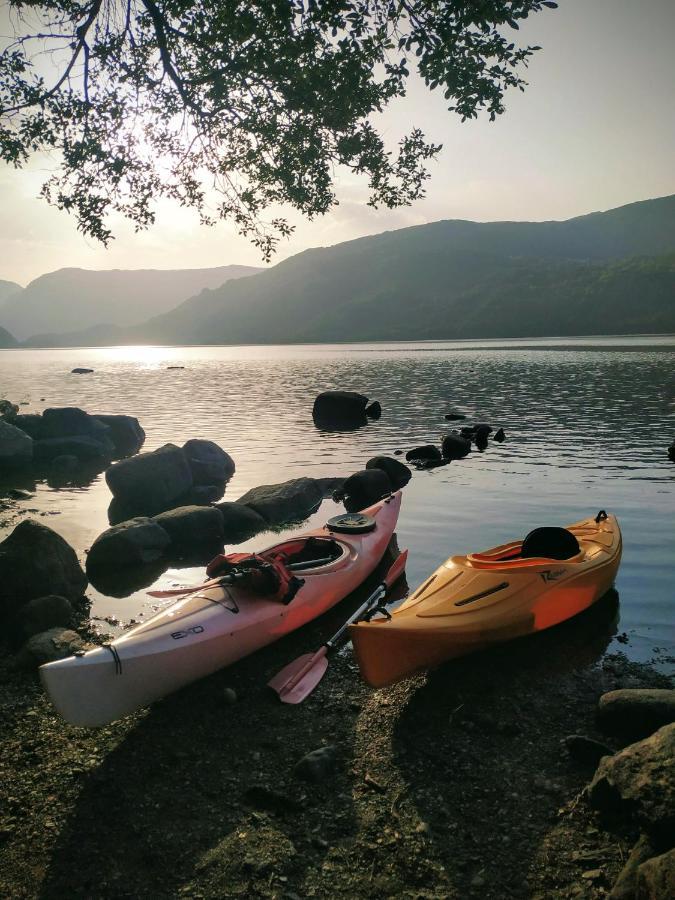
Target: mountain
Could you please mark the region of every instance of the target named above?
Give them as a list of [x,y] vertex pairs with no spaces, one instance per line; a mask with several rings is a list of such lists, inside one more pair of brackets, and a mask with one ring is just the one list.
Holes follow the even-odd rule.
[[18,341],[5,329],[0,326],[0,348],[13,348],[18,346]]
[[215,268],[166,270],[110,270],[96,271],[73,268],[66,268],[41,276],[30,283],[24,290],[10,294],[0,306],[0,324],[21,339],[38,332],[60,333],[84,329],[103,323],[127,327],[137,324],[166,311],[206,288],[215,288],[230,280],[258,273],[260,268],[244,266],[224,266]]
[[[143,324],[115,334],[108,342],[145,343],[218,344],[437,339],[649,332],[675,332],[675,195],[562,221],[477,223],[461,220],[445,221],[389,232],[298,254],[259,274],[207,290]],[[69,335],[70,343],[87,343],[81,336]],[[104,332],[98,342],[106,343]]]
[[11,297],[23,291],[23,288],[18,284],[10,281],[0,280],[0,311],[9,299]]
[[[675,331],[675,275],[670,254],[675,252],[675,198],[671,196],[559,222],[534,223],[445,221],[386,233],[300,254],[246,281],[230,283],[189,300],[135,330],[143,339],[162,342],[219,343],[330,341],[542,335],[622,331]],[[612,302],[622,296],[620,315]],[[650,265],[640,259],[647,256],[659,258]]]

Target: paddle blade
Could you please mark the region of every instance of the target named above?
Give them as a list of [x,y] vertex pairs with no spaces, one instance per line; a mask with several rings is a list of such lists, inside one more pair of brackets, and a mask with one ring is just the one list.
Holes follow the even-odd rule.
[[398,557],[391,566],[384,579],[385,588],[386,587],[388,591],[394,583],[403,575],[406,566],[408,554],[408,549],[402,551]]
[[289,664],[270,680],[268,684],[278,695],[281,701],[290,704],[297,704],[303,701],[314,689],[318,684],[327,670],[328,662],[325,652],[319,652],[304,654]]

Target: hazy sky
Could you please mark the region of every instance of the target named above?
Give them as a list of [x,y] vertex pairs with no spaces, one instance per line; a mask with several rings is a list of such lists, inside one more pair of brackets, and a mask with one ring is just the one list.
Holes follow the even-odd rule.
[[[328,215],[310,223],[291,213],[289,217],[298,227],[291,239],[280,246],[276,261],[312,246],[331,244],[381,231],[448,218],[484,220],[521,219],[559,219],[675,192],[675,0],[560,0],[560,8],[532,16],[515,39],[543,46],[528,69],[529,88],[508,96],[506,113],[493,124],[486,119],[465,124],[445,110],[442,93],[430,94],[419,81],[411,84],[408,98],[386,112],[380,121],[392,141],[414,124],[422,127],[430,139],[445,144],[427,187],[427,198],[407,209],[373,211],[365,205],[366,187],[350,177],[339,182],[340,207]],[[174,268],[261,263],[257,250],[225,223],[211,229],[199,226],[196,216],[169,205],[161,207],[155,228],[139,235],[122,222],[115,230],[117,238],[107,249],[77,234],[74,220],[36,198],[46,172],[37,165],[21,172],[0,165],[0,278],[25,283],[41,274],[69,265],[90,268]]]

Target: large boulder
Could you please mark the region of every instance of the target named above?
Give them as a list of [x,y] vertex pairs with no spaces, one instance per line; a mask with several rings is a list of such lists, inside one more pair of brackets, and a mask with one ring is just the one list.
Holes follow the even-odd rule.
[[95,414],[94,418],[99,421],[108,428],[108,434],[114,445],[116,456],[125,456],[138,452],[145,439],[145,433],[137,418],[129,415],[119,414],[112,415],[104,414]]
[[405,486],[410,480],[412,476],[411,470],[397,459],[386,456],[377,456],[370,459],[366,464],[366,469],[379,469],[386,473],[393,489],[397,490]]
[[291,521],[298,521],[306,518],[318,508],[323,498],[323,493],[315,479],[304,477],[277,484],[254,487],[236,501],[248,506],[261,516],[268,524],[276,525]]
[[600,698],[597,715],[599,727],[604,731],[634,739],[644,738],[664,725],[675,722],[675,689],[622,689],[606,693]]
[[182,449],[172,444],[166,444],[153,452],[143,453],[113,464],[105,473],[106,481],[116,501],[128,511],[133,511],[137,514],[153,515],[172,507],[192,486],[193,482],[191,470],[187,458]]
[[34,635],[56,627],[69,627],[73,614],[73,607],[67,598],[54,594],[32,599],[21,607],[12,623],[12,631],[16,640],[25,641]]
[[19,428],[35,440],[45,437],[43,420],[41,415],[37,414],[19,414],[13,419],[12,424]]
[[193,483],[197,485],[211,485],[228,480],[233,474],[235,470],[235,465],[230,455],[215,443],[209,440],[197,439],[190,439],[182,446],[192,473]]
[[386,472],[379,468],[372,468],[359,471],[347,478],[342,487],[334,495],[336,500],[342,499],[346,509],[350,512],[360,511],[373,504],[392,491],[392,484]]
[[106,463],[112,459],[114,448],[108,440],[100,440],[89,435],[78,435],[70,437],[55,437],[42,439],[34,441],[34,458],[36,462],[49,462],[61,456],[75,456],[80,462],[89,461],[96,461]]
[[49,408],[44,411],[42,418],[44,436],[57,438],[84,435],[94,436],[106,434],[108,429],[104,424],[81,409],[76,407],[64,407],[62,408]]
[[224,541],[224,525],[222,513],[215,507],[209,506],[185,506],[166,511],[156,516],[154,521],[164,529],[171,539],[171,548],[172,552],[180,551],[184,549],[199,547],[221,548]]
[[101,569],[120,568],[150,563],[160,559],[171,544],[171,539],[167,531],[155,521],[146,517],[138,517],[119,524],[105,531],[97,537],[89,551],[87,559],[87,572]]
[[21,606],[33,599],[51,594],[57,594],[75,602],[82,596],[88,583],[74,550],[63,538],[51,529],[28,518],[19,524],[5,540],[0,543],[0,618],[17,613]]
[[457,460],[466,456],[471,451],[471,445],[470,441],[463,438],[458,434],[451,433],[444,436],[441,449],[443,458],[451,460]]
[[366,408],[368,404],[368,398],[360,393],[349,391],[327,391],[318,395],[314,402],[312,416],[317,427],[327,429],[354,428],[367,424]]
[[644,740],[630,745],[613,756],[603,758],[589,787],[588,794],[591,805],[602,812],[613,814],[622,813],[633,820],[650,838],[656,848],[667,848],[675,831],[675,723],[665,726]]
[[267,530],[268,524],[266,520],[250,507],[238,502],[222,502],[214,505],[220,512],[223,520],[224,536],[224,542],[230,544],[239,543],[248,539],[258,533]]
[[664,900],[675,897],[675,847],[666,852],[643,863],[638,869],[635,900]]
[[17,466],[29,464],[33,458],[34,446],[33,438],[19,428],[0,417],[0,467],[7,466]]

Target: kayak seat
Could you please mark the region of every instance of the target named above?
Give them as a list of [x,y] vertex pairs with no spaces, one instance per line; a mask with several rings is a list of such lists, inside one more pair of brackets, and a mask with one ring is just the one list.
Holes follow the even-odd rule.
[[307,564],[314,562],[326,564],[339,558],[343,552],[342,546],[335,540],[331,538],[322,538],[311,536],[310,538],[289,542],[283,546],[286,564]]
[[576,537],[567,529],[560,527],[540,527],[530,531],[523,541],[520,554],[520,558],[530,558],[535,557],[559,560],[567,560],[579,554],[581,549]]

